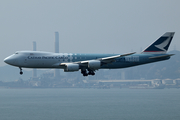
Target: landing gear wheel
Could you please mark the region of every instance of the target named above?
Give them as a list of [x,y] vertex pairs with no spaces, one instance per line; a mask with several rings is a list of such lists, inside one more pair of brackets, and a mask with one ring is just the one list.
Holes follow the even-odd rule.
[[88,76],[87,71],[85,70],[81,70],[81,72],[83,75],[84,76]]
[[88,74],[91,75],[95,75],[94,71],[89,71]]
[[21,66],[20,68],[19,66],[20,70],[20,74],[22,75],[23,74]]
[[86,74],[83,74],[83,76],[88,76],[87,72]]

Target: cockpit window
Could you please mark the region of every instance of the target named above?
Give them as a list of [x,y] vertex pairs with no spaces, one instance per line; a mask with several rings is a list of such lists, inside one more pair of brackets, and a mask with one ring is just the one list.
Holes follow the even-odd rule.
[[18,52],[14,53],[17,54],[18,54]]

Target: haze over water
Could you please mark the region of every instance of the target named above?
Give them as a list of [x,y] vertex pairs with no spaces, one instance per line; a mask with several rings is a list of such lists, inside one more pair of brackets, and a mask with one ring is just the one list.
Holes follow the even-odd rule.
[[65,120],[120,120],[150,120],[154,119],[159,120],[179,120],[180,116],[180,89],[165,89],[161,90],[157,89],[0,89],[0,119],[5,120],[60,120],[58,119]]

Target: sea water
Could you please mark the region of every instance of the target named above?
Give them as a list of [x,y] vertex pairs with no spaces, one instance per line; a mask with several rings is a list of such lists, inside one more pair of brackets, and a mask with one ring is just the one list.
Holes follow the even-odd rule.
[[180,120],[180,89],[0,89],[0,120]]

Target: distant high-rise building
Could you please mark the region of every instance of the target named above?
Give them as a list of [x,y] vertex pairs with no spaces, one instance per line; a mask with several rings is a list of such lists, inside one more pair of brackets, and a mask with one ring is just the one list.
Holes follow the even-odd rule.
[[59,33],[57,32],[55,32],[55,53],[59,53]]
[[[57,32],[55,32],[55,53],[59,53],[59,33]],[[55,69],[54,74],[55,79],[56,78],[60,77],[60,73],[59,69]]]
[[[35,69],[33,69],[33,78],[36,78],[37,76],[37,70]],[[33,41],[33,51],[36,51],[36,43],[37,42]]]

